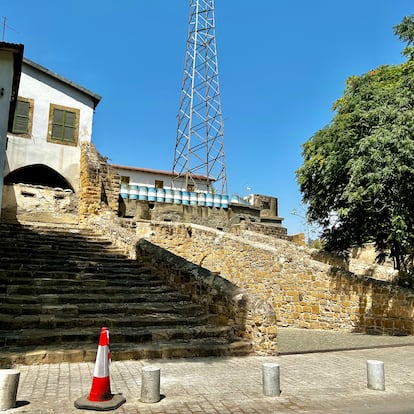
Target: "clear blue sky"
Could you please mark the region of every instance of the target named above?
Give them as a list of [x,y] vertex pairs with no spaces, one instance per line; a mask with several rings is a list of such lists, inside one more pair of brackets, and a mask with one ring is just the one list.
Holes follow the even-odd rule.
[[[332,119],[331,105],[343,93],[346,77],[363,73],[382,64],[397,64],[403,61],[401,53],[403,46],[394,35],[392,28],[406,15],[414,14],[414,3],[406,0],[350,0],[344,1],[322,0],[216,0],[216,27],[222,106],[225,125],[225,144],[229,193],[244,196],[248,186],[251,192],[276,196],[279,200],[279,214],[285,218],[284,224],[290,235],[304,230],[302,219],[290,213],[295,209],[301,211],[301,199],[294,172],[302,163],[301,144]],[[26,57],[103,96],[94,118],[93,141],[98,150],[116,164],[168,170],[172,167],[188,20],[189,0],[70,0],[64,3],[41,0],[0,0],[0,17],[7,16],[5,41],[24,44]]]

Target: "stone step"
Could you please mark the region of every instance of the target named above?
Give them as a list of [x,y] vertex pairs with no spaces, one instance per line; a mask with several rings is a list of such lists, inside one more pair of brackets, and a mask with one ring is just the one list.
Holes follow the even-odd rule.
[[0,314],[0,327],[6,330],[35,329],[66,329],[76,327],[80,329],[91,327],[99,328],[100,326],[117,327],[136,327],[159,326],[167,327],[175,326],[198,325],[202,323],[209,323],[214,321],[214,315],[205,314],[196,316],[180,315],[176,313],[169,313],[153,312],[149,314],[141,315],[109,314],[96,312],[92,314],[62,316],[45,314],[39,315],[20,315],[12,317],[9,315]]
[[49,232],[35,231],[12,229],[14,228],[7,229],[0,223],[0,229],[2,236],[0,243],[4,243],[4,240],[10,240],[14,243],[21,243],[41,240],[43,244],[54,244],[57,240],[63,244],[71,242],[85,242],[85,243],[89,242],[91,246],[97,245],[108,246],[113,246],[110,240],[103,236],[89,232],[79,232],[75,233],[61,232]]
[[[85,281],[95,280],[99,276],[99,281],[118,281],[122,280],[130,282],[143,282],[151,284],[158,282],[162,283],[160,278],[157,275],[149,273],[147,269],[143,268],[139,268],[137,269],[133,269],[133,272],[119,273],[118,271],[115,277],[112,273],[105,273],[99,272],[99,275],[95,272],[70,272],[63,270],[48,271],[47,273],[48,279],[62,280]],[[21,282],[31,281],[37,279],[41,279],[45,277],[45,272],[40,270],[22,269],[24,270],[0,270],[0,283],[8,283],[8,281],[23,281]]]
[[24,248],[31,244],[36,243],[41,244],[44,249],[56,249],[56,246],[61,246],[64,248],[70,249],[75,246],[86,247],[91,250],[108,249],[114,251],[121,251],[118,247],[114,246],[110,241],[104,238],[100,238],[86,235],[77,235],[77,236],[61,234],[51,235],[26,232],[21,234],[5,233],[2,230],[2,237],[0,241],[0,247],[8,247]]
[[[94,304],[105,303],[109,300],[108,295],[101,292],[94,292],[90,293],[84,292],[74,294],[74,293],[45,294],[35,295],[0,295],[1,301],[6,304],[34,304],[38,303],[43,304],[67,304],[90,303]],[[137,292],[131,292],[121,295],[111,295],[110,302],[115,304],[120,303],[136,303],[159,302],[163,303],[174,302],[188,301],[188,296],[180,293],[164,285],[164,292],[154,291],[145,293],[142,288]]]
[[105,283],[101,283],[98,285],[83,283],[74,284],[70,285],[60,284],[55,279],[51,279],[57,283],[39,284],[34,283],[27,285],[18,284],[18,285],[0,286],[0,294],[3,294],[7,296],[14,295],[47,295],[53,294],[57,295],[62,294],[81,294],[87,292],[89,290],[108,295],[126,295],[144,293],[167,293],[173,291],[173,289],[166,286],[159,286],[121,285],[105,285]]
[[111,334],[111,356],[116,359],[244,355],[251,352],[250,343],[234,337],[234,333],[228,326],[219,326],[219,316],[209,313],[206,307],[190,302],[189,297],[164,284],[160,277],[138,262],[127,257],[105,237],[77,227],[60,225],[27,227],[0,224],[0,342],[0,367],[18,363],[46,363],[72,361],[91,361],[95,359],[100,330],[103,325],[109,327]]
[[36,223],[23,222],[19,224],[3,222],[0,224],[2,232],[10,232],[14,234],[28,233],[33,234],[44,234],[48,235],[55,234],[57,235],[62,234],[66,235],[89,234],[95,238],[104,237],[100,234],[96,232],[92,229],[76,224],[62,223],[64,224],[54,223],[51,225],[47,223],[34,222]]
[[204,308],[197,304],[190,302],[163,302],[125,303],[88,303],[66,304],[55,305],[34,303],[24,304],[16,304],[12,305],[5,303],[0,303],[0,315],[13,315],[14,317],[32,315],[47,315],[64,316],[66,317],[86,314],[101,313],[105,313],[109,315],[117,314],[132,315],[142,315],[154,313],[169,313],[174,312],[180,315],[186,315],[197,316],[205,313]]
[[[242,339],[236,339],[230,342],[226,339],[220,338],[198,338],[200,339],[185,340],[153,341],[141,344],[121,343],[110,343],[111,360],[125,360],[175,358],[190,358],[197,357],[242,356],[250,354],[252,351],[250,342]],[[66,362],[96,362],[96,355],[97,345],[81,343],[77,344],[73,343],[68,345],[57,345],[18,347],[14,347],[2,349],[0,356],[0,366],[5,367],[11,367],[20,364],[32,365],[37,364],[54,364]]]
[[[50,275],[53,279],[54,275],[58,275],[57,279],[64,273],[68,274],[71,279],[82,279],[82,277],[89,278],[93,275],[108,279],[120,278],[127,274],[130,279],[139,278],[141,274],[144,280],[147,273],[143,272],[139,269],[123,267],[116,267],[112,268],[108,267],[92,266],[87,266],[89,265],[75,267],[65,266],[57,266],[50,268],[45,265],[39,266],[32,266],[31,268],[21,265],[20,269],[18,265],[9,267],[15,267],[11,269],[4,269],[8,266],[3,266],[2,274],[11,275],[15,272],[26,272],[30,275]],[[151,276],[156,277],[156,274]]]
[[93,255],[89,256],[76,255],[72,256],[65,256],[61,255],[46,259],[42,256],[36,257],[26,255],[22,257],[14,256],[4,256],[0,257],[0,268],[6,270],[16,270],[29,269],[38,270],[43,269],[52,270],[71,269],[75,270],[84,269],[93,269],[103,271],[108,270],[120,272],[121,271],[131,271],[142,267],[136,262],[132,260],[129,261],[125,259],[116,259],[108,256],[100,258],[94,257]]
[[164,283],[158,278],[142,278],[138,276],[133,277],[129,275],[127,278],[121,277],[121,278],[108,275],[104,278],[97,279],[97,275],[89,275],[85,277],[81,274],[73,275],[73,278],[57,277],[55,274],[51,277],[43,277],[39,276],[31,277],[24,276],[19,277],[13,276],[9,277],[0,275],[0,284],[7,284],[10,286],[16,286],[20,285],[27,286],[30,284],[34,286],[50,286],[59,283],[60,287],[65,286],[77,286],[81,285],[82,288],[86,288],[91,286],[95,289],[98,287],[118,286],[135,287],[155,287],[160,286]]
[[[233,336],[229,327],[220,327],[208,325],[188,325],[173,328],[152,326],[141,328],[110,328],[110,340],[114,343],[125,343],[138,344],[153,341],[185,339],[190,340],[200,338],[227,338]],[[68,344],[73,343],[98,344],[97,332],[100,330],[93,328],[88,328],[76,329],[71,329],[62,330],[54,329],[27,329],[23,331],[0,331],[0,342],[2,349],[17,346],[33,346],[53,344]]]
[[75,249],[73,245],[66,247],[61,245],[57,246],[57,245],[46,247],[43,245],[40,246],[38,241],[31,244],[25,243],[24,246],[17,246],[10,243],[3,245],[0,242],[0,250],[5,257],[14,257],[19,258],[27,256],[32,258],[41,257],[45,258],[45,255],[55,255],[54,258],[67,257],[77,257],[84,258],[93,257],[105,259],[107,257],[116,260],[125,260],[126,256],[120,251],[113,249],[98,247],[92,249],[86,244],[77,246]]

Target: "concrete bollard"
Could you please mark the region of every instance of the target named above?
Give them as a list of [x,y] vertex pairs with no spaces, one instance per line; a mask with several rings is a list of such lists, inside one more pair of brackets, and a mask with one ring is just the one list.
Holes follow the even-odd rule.
[[10,369],[0,369],[0,411],[4,411],[16,406],[16,399],[19,381],[20,376],[20,372],[18,370]]
[[384,391],[385,389],[384,363],[382,361],[374,360],[367,360],[367,385],[369,389],[376,390]]
[[262,366],[263,395],[273,397],[280,396],[281,391],[280,390],[280,365],[275,363],[264,363]]
[[147,366],[142,369],[141,395],[140,401],[146,403],[156,403],[160,401],[160,368],[152,366]]

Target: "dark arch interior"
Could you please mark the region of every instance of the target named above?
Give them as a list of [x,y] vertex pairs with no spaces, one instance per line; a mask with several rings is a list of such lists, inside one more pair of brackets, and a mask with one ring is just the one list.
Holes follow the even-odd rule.
[[73,191],[73,189],[64,177],[51,168],[44,165],[39,164],[25,167],[18,169],[8,174],[4,179],[4,184],[16,184],[18,183],[23,184],[40,185],[50,187],[58,187],[64,189],[69,189]]

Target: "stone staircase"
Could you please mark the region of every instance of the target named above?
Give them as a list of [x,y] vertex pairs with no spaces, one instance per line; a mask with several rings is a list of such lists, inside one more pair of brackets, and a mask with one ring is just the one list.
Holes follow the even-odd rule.
[[215,325],[215,315],[209,314],[200,306],[191,302],[188,298],[163,283],[161,279],[135,260],[130,260],[102,236],[73,225],[24,225],[1,223],[0,231],[0,367],[22,364],[94,361],[101,327],[106,326],[110,329],[110,347],[113,360],[130,359],[233,355],[242,355],[251,352],[250,343],[235,338],[229,327]]

